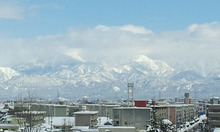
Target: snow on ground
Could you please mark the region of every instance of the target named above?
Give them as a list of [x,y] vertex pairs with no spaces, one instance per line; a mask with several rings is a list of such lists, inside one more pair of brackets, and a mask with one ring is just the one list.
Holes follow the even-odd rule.
[[[54,132],[57,130],[58,132],[58,129],[55,129],[51,126],[55,125],[53,126],[61,126],[65,124],[65,125],[69,125],[74,126],[72,127],[76,130],[91,131],[89,130],[94,131],[98,130],[97,129],[93,130],[88,128],[90,127],[88,126],[75,126],[75,117],[46,117],[45,119],[45,123],[44,123],[42,128],[44,128],[39,132],[46,132],[52,128]],[[110,119],[107,117],[98,117],[98,121],[97,126],[105,126],[103,125],[107,122],[112,123],[112,119]]]
[[52,127],[53,131],[57,131],[51,126],[59,126],[68,125],[75,126],[75,117],[46,117],[45,120],[45,124],[44,122],[43,127],[44,129],[40,132],[46,132],[46,130],[50,130]]
[[[193,123],[191,126],[189,122],[187,124],[186,122],[186,127],[179,129],[179,132],[184,132],[192,129],[198,125],[200,124],[198,123],[202,123],[204,119],[205,121],[207,119],[206,115],[201,115],[198,119],[198,121],[197,122],[193,122]],[[187,128],[187,126],[188,126],[188,127]]]
[[104,126],[105,123],[108,122],[112,124],[113,120],[107,117],[98,117],[98,121],[97,126]]
[[220,128],[215,128],[213,132],[220,132]]

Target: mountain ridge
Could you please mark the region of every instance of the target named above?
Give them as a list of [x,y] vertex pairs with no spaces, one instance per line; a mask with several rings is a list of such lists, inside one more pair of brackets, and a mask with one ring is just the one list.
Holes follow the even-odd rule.
[[[197,93],[205,97],[215,95],[217,94],[212,92],[212,89],[218,89],[219,80],[215,79],[211,80],[204,77],[193,71],[179,71],[171,67],[165,62],[158,60],[153,60],[143,55],[137,57],[129,62],[115,66],[107,65],[102,63],[86,62],[82,62],[54,63],[53,65],[47,64],[35,64],[19,65],[12,68],[0,68],[0,82],[1,80],[0,91],[4,96],[1,98],[15,98],[20,94],[26,94],[29,90],[37,94],[34,94],[40,98],[56,98],[58,92],[60,96],[70,99],[79,99],[85,96],[89,97],[91,99],[115,99],[116,94],[119,99],[126,99],[127,95],[127,83],[131,82],[135,82],[135,98],[140,98],[144,99],[151,98],[157,98],[158,93],[161,92],[164,98],[170,98],[171,96],[175,97],[182,98],[185,91],[193,94]],[[114,90],[116,86],[118,90]],[[206,94],[207,91],[210,94]]]

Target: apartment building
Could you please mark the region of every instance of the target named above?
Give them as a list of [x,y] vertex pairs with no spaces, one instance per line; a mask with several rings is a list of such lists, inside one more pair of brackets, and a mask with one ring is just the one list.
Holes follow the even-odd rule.
[[97,121],[98,117],[98,111],[78,111],[80,112],[76,112],[74,113],[75,117],[75,126],[89,126],[89,128],[95,128],[96,124],[97,126],[98,120]]
[[207,118],[207,128],[208,128],[210,132],[214,130],[215,127],[220,127],[220,104],[209,104],[211,105],[207,105],[207,110],[206,114]]
[[177,104],[173,105],[169,105],[165,106],[167,107],[167,119],[169,119],[172,123],[177,125],[178,127],[181,123],[182,124],[186,122],[192,121],[196,115],[196,110],[194,104]]
[[108,118],[113,119],[113,109],[117,107],[120,107],[120,105],[112,105],[98,104],[86,104],[85,107],[86,105],[86,110],[89,111],[96,111],[100,112],[98,114],[99,117],[110,117]]
[[127,126],[109,126],[105,127],[100,127],[98,128],[99,132],[137,132],[136,128],[135,127]]
[[62,117],[71,116],[73,112],[78,111],[79,109],[79,107],[65,105],[53,104],[32,104],[31,109],[37,111],[46,111],[46,116],[58,117]]
[[151,113],[151,108],[137,107],[121,107],[117,108],[114,108],[113,111],[114,114],[113,121],[114,126],[132,126],[140,130],[145,130],[148,125],[150,125]]
[[160,124],[161,126],[161,121],[164,119],[169,119],[167,118],[168,116],[167,109],[166,105],[163,105],[159,106],[154,106],[150,107],[152,108],[152,116],[156,116],[151,118],[155,118],[156,120],[155,122],[159,128]]
[[17,112],[15,113],[17,117],[21,118],[25,118],[26,119],[26,123],[30,125],[30,127],[44,123],[45,120],[44,120],[46,112],[44,111],[24,111],[22,112]]

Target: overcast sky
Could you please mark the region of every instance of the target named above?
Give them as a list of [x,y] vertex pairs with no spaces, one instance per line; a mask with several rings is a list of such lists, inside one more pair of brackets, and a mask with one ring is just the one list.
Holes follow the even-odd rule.
[[0,0],[0,66],[9,66],[15,64],[20,64],[56,58],[62,59],[66,57],[70,57],[82,61],[95,61],[101,56],[110,60],[115,60],[124,58],[128,58],[140,55],[146,55],[153,59],[158,59],[166,62],[172,66],[182,66],[189,70],[193,66],[199,66],[202,70],[211,67],[219,68],[220,60],[220,7],[220,0],[211,0],[207,1],[203,0],[138,0],[71,0],[39,0],[35,1],[27,0],[12,1],[4,0]]

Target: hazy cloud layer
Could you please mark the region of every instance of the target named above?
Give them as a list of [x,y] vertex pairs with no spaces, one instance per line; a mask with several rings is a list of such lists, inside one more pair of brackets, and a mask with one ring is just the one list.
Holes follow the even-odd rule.
[[14,2],[4,0],[0,0],[0,18],[9,19],[16,19],[18,20],[23,19],[24,15],[24,8],[17,3],[16,2],[12,3]]
[[220,22],[214,22],[199,25],[195,24],[191,25],[184,30],[180,31],[170,31],[159,33],[155,33],[143,27],[128,25],[118,27],[114,26],[110,27],[102,25],[97,26],[91,29],[85,29],[81,30],[72,28],[68,30],[65,34],[61,34],[52,36],[40,36],[33,39],[8,39],[0,38],[0,64],[3,65],[24,63],[31,62],[35,62],[41,60],[45,60],[53,58],[58,58],[58,61],[68,56],[81,61],[99,61],[103,59],[109,62],[117,63],[128,59],[135,56],[143,54],[149,56],[150,58],[162,60],[175,67],[180,67],[188,70],[198,68],[201,72],[205,72],[209,69],[219,69],[220,59]]

